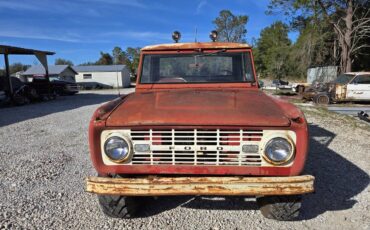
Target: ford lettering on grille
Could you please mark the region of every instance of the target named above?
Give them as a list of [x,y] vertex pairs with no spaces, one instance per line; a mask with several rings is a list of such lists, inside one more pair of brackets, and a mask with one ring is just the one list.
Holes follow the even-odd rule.
[[135,152],[132,159],[128,164],[139,164],[156,165],[160,164],[175,165],[215,165],[250,166],[261,166],[261,156],[259,152],[250,153],[241,151],[243,145],[259,145],[263,135],[263,130],[238,130],[210,129],[171,129],[165,130],[147,129],[145,130],[130,130],[130,135],[133,145],[138,144],[150,144],[150,152]]

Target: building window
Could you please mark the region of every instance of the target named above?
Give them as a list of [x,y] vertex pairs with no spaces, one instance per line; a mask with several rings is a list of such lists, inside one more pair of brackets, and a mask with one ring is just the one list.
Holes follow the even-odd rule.
[[92,79],[92,74],[83,74],[83,79]]

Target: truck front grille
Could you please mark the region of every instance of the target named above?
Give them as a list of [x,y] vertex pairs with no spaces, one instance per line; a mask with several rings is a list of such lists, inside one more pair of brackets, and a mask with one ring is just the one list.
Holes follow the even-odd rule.
[[142,152],[135,152],[132,159],[128,164],[139,165],[137,164],[152,165],[157,165],[161,164],[168,165],[216,165],[245,166],[261,166],[261,156],[258,151],[247,153],[242,152],[242,145],[254,145],[259,147],[263,134],[263,130],[242,130],[210,129],[160,129],[162,130],[150,129],[145,130],[130,130],[130,136],[133,146],[137,144],[146,144],[150,145],[150,152],[140,153]]

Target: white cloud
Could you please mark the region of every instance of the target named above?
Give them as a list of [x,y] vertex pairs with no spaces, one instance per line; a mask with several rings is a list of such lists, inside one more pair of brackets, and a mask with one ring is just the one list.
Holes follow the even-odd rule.
[[[50,0],[31,0],[23,1],[25,0],[14,1],[0,0],[0,11],[4,10],[21,11],[25,12],[31,15],[36,12],[40,12],[53,14],[74,15],[83,15],[96,17],[101,15],[96,9],[90,7],[86,2],[82,4],[81,2],[64,0],[55,2]],[[35,11],[33,12],[28,12],[26,11]]]
[[125,39],[133,39],[145,41],[151,42],[149,41],[161,41],[168,40],[171,38],[171,34],[155,32],[147,31],[126,31],[122,32],[114,31],[110,31],[112,32],[108,32],[100,33],[98,36],[102,38],[117,37]]
[[36,5],[32,4],[27,4],[19,2],[11,1],[0,1],[0,8],[6,9],[17,10],[39,10],[39,9]]
[[27,39],[50,40],[55,41],[75,43],[106,43],[111,41],[104,39],[98,39],[90,34],[86,33],[82,34],[82,32],[73,30],[60,29],[48,28],[48,29],[37,27],[29,27],[26,25],[8,22],[0,21],[0,37],[16,38]]
[[113,5],[117,5],[133,7],[142,8],[147,8],[147,6],[145,4],[141,3],[137,0],[84,0],[82,1],[90,3],[93,2],[107,4]]
[[207,4],[207,0],[201,0],[198,4],[196,10],[196,14],[200,14],[201,11],[203,7]]
[[[172,37],[172,30],[167,33],[160,32],[144,31],[112,31],[110,32],[100,33],[99,36],[100,39],[112,37],[118,38],[124,40],[136,40],[146,43],[144,44],[157,43],[169,43],[173,42]],[[181,41],[186,42],[190,42],[194,41],[194,34],[192,33],[182,33],[181,36]]]
[[27,39],[33,39],[50,40],[66,42],[81,42],[82,40],[78,38],[72,36],[60,35],[53,35],[36,32],[30,31],[9,30],[6,30],[2,29],[1,31],[0,29],[0,37],[20,38]]

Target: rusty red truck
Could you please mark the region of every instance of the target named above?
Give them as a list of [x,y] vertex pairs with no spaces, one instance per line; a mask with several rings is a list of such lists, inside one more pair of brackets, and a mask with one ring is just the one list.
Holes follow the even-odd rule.
[[89,127],[89,139],[91,159],[99,176],[87,178],[87,191],[98,195],[100,206],[106,215],[119,218],[129,218],[135,216],[135,212],[140,208],[140,196],[165,196],[180,195],[255,196],[264,217],[280,220],[290,220],[298,217],[301,206],[301,196],[314,190],[314,176],[302,174],[308,150],[308,127],[303,113],[294,105],[267,95],[259,90],[253,60],[252,49],[248,44],[213,42],[177,43],[142,47],[135,92],[118,98],[103,105],[94,112]]

